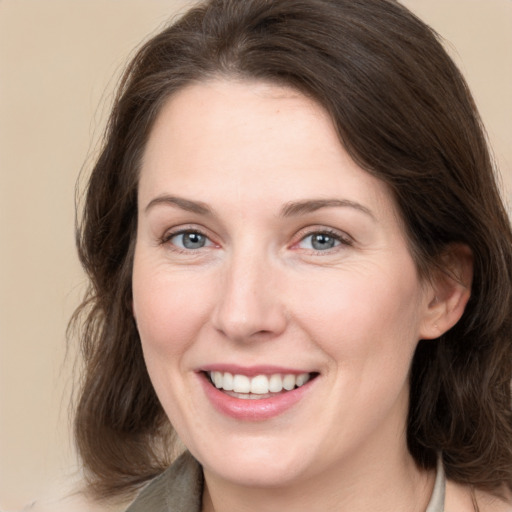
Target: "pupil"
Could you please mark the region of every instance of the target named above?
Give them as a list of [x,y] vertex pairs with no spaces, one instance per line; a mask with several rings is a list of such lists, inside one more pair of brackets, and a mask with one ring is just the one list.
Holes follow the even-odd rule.
[[205,243],[205,237],[198,233],[187,233],[183,235],[183,244],[185,248],[191,249],[195,249],[203,247]]
[[335,241],[331,236],[324,234],[317,234],[313,236],[312,245],[315,250],[322,250],[329,249],[334,247]]

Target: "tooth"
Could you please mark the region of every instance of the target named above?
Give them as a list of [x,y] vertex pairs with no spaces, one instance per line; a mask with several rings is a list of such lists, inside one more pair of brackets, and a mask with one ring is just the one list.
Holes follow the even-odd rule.
[[240,393],[249,393],[251,389],[251,385],[250,380],[247,376],[238,374],[233,376],[233,391]]
[[214,383],[217,388],[222,388],[223,386],[223,376],[221,372],[215,371],[212,374],[212,379]]
[[234,375],[228,372],[213,371],[208,373],[211,380],[217,388],[242,394],[264,395],[268,393],[276,393],[280,392],[284,389],[288,391],[293,390],[296,386],[300,387],[309,381],[311,377],[309,373],[303,373],[298,375],[288,374],[285,375],[275,374],[269,376],[263,375],[259,375],[251,379],[245,375],[238,374]]
[[269,389],[269,385],[268,378],[264,375],[260,375],[251,379],[251,390],[250,388],[251,393],[260,394],[264,394],[268,393]]
[[296,378],[295,380],[295,375],[289,374],[288,374],[284,376],[283,383],[283,388],[286,390],[292,390],[295,388]]
[[303,385],[307,382],[309,381],[309,375],[308,373],[304,373],[299,375],[296,377],[296,385],[299,387]]
[[282,375],[275,374],[270,376],[269,383],[269,391],[274,393],[281,392],[283,388],[283,382],[281,376]]
[[232,391],[233,389],[233,375],[230,373],[226,372],[225,374],[224,372],[223,383],[223,389],[227,391]]

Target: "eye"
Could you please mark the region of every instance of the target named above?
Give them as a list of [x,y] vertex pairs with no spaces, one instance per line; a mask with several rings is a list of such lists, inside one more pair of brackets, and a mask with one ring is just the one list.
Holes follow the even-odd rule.
[[213,245],[213,244],[209,238],[200,232],[191,230],[181,231],[177,233],[171,234],[167,237],[165,241],[175,246],[180,249],[191,250],[196,250],[205,247]]
[[350,245],[350,241],[345,239],[338,233],[326,231],[320,231],[311,233],[303,237],[298,244],[298,247],[304,249],[318,251],[328,251],[342,244],[346,245]]

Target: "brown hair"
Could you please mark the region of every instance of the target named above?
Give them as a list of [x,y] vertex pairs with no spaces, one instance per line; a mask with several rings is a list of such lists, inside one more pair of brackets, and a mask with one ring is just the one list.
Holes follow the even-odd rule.
[[187,84],[219,76],[261,80],[288,85],[315,99],[332,117],[344,147],[359,165],[389,185],[399,206],[413,255],[423,276],[428,275],[450,243],[467,243],[474,255],[474,274],[471,297],[460,323],[435,341],[420,341],[412,363],[410,408],[407,429],[409,449],[420,467],[434,467],[437,452],[441,451],[448,478],[492,491],[504,485],[512,490],[512,420],[510,384],[512,373],[511,317],[512,313],[512,238],[509,223],[498,192],[482,125],[463,77],[441,46],[435,33],[402,6],[391,0],[211,0],[193,9],[144,45],[129,66],[119,88],[100,155],[90,177],[78,238],[79,255],[90,278],[90,290],[74,319],[83,319],[81,335],[84,373],[75,422],[77,445],[97,496],[126,493],[163,470],[169,464],[172,430],[149,380],[131,308],[131,272],[136,231],[138,168],[151,128],[166,98]]

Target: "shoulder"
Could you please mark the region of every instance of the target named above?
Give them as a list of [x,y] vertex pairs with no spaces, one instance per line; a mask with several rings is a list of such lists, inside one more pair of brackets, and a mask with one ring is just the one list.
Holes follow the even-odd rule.
[[200,511],[203,485],[203,477],[202,468],[189,452],[185,452],[162,474],[149,483],[139,494],[135,500],[125,512],[163,512],[171,510],[168,505],[172,504],[172,510],[177,512],[181,511],[192,512]]
[[477,491],[476,494],[477,502],[479,506],[481,512],[512,512],[512,497],[509,492],[506,500],[482,491]]
[[48,496],[32,503],[23,508],[21,512],[122,512],[126,509],[127,503],[109,504],[101,503],[87,498],[83,495],[75,494],[76,495],[58,496]]
[[101,502],[88,497],[82,490],[84,487],[84,482],[80,475],[72,473],[58,478],[49,485],[38,499],[26,505],[20,512],[123,512],[126,508],[129,502],[117,501]]
[[202,469],[198,462],[186,451],[163,473],[148,483],[133,500],[113,502],[103,502],[92,499],[77,489],[83,488],[83,482],[72,479],[65,481],[59,481],[53,488],[49,488],[41,498],[24,507],[19,512],[154,512],[168,511],[168,502],[172,501],[175,506],[173,510],[182,510],[187,512],[200,510],[203,482]]
[[[446,485],[446,491],[445,512],[474,512],[473,502],[471,490],[468,486],[461,485],[449,480]],[[501,499],[487,492],[477,490],[475,495],[479,510],[479,512],[512,512],[512,496],[508,496],[508,500]]]

